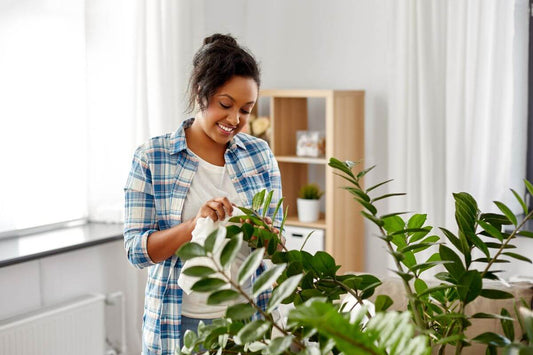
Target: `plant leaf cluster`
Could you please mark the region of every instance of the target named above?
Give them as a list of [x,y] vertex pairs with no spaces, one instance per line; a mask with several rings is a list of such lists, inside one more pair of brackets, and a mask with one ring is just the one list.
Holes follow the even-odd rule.
[[[514,317],[505,308],[498,314],[479,313],[467,316],[466,306],[480,297],[498,299],[514,297],[509,292],[489,287],[489,281],[498,279],[499,270],[493,268],[512,259],[527,262],[531,260],[517,252],[514,243],[518,237],[533,238],[533,233],[522,230],[523,225],[532,215],[519,193],[511,191],[522,207],[525,216],[521,221],[503,202],[494,202],[501,213],[481,213],[473,196],[464,192],[454,194],[456,233],[444,228],[435,229],[428,225],[426,214],[380,213],[376,202],[405,195],[401,193],[378,193],[391,179],[365,189],[360,181],[373,167],[353,173],[357,163],[331,158],[329,164],[349,185],[344,188],[362,208],[361,214],[375,225],[395,264],[394,271],[402,281],[409,303],[405,312],[389,311],[393,301],[388,295],[375,295],[382,280],[371,274],[341,274],[333,256],[323,251],[311,254],[303,250],[286,250],[281,237],[287,214],[286,210],[278,230],[273,228],[268,212],[273,192],[262,191],[255,196],[250,209],[240,207],[244,214],[230,219],[237,224],[226,227],[226,233],[212,233],[203,245],[188,242],[176,254],[184,260],[200,257],[210,257],[216,267],[198,266],[183,270],[187,274],[200,277],[192,290],[209,293],[208,304],[232,301],[238,302],[228,308],[224,317],[208,325],[200,324],[198,331],[184,334],[184,347],[176,353],[191,354],[203,348],[210,354],[386,354],[430,354],[432,349],[443,354],[447,346],[454,347],[457,354],[474,342],[486,344],[489,355],[502,348],[506,354],[530,351],[533,328],[532,315],[515,307]],[[474,319],[499,319],[503,333],[481,333],[468,340],[464,333]],[[242,243],[246,243],[254,250],[241,265],[236,280],[229,277],[226,270],[235,260]],[[241,288],[252,275],[265,257],[274,264],[255,281],[251,296]],[[255,303],[253,298],[273,285],[273,292],[265,311]],[[273,317],[277,308],[284,304],[293,307],[285,323]],[[357,317],[353,317],[354,309],[346,309],[341,301],[347,294],[358,302]],[[441,270],[436,275],[438,282],[428,283],[423,274],[436,266]],[[367,311],[363,302],[374,295],[375,314]],[[524,334],[515,334],[513,323],[519,320]],[[533,196],[533,186],[525,180],[526,191]],[[274,217],[282,205],[282,199],[273,212]],[[222,244],[218,254],[213,246]],[[216,241],[225,234],[225,242]]]

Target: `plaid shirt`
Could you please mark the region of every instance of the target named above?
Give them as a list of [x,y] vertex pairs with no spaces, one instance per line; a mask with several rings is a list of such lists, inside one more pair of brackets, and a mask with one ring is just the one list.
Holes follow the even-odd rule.
[[[182,291],[176,283],[182,266],[181,260],[175,256],[159,263],[154,263],[150,258],[147,251],[147,240],[150,234],[156,231],[170,228],[181,223],[181,213],[190,186],[198,167],[198,159],[187,149],[185,130],[193,124],[194,119],[185,120],[176,132],[153,138],[136,150],[125,189],[125,220],[124,229],[125,247],[129,261],[137,268],[150,267],[145,293],[145,300],[143,322],[143,354],[173,354],[179,343],[179,327],[181,316]],[[247,207],[251,207],[252,199],[255,194],[263,189],[274,190],[273,196],[269,211],[270,216],[281,197],[281,183],[278,165],[266,142],[254,137],[240,133],[229,143],[224,156],[229,175],[242,201],[247,201]],[[258,296],[256,302],[265,310],[271,291],[270,289]],[[254,276],[252,282],[266,269],[263,262]],[[282,215],[282,208],[275,217],[278,226]]]

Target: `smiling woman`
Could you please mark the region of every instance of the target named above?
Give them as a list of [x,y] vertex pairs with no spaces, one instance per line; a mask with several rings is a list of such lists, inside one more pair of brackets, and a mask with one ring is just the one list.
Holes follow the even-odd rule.
[[[186,329],[196,329],[200,319],[206,323],[224,315],[226,306],[208,304],[207,299],[197,292],[185,293],[177,283],[183,263],[174,255],[180,247],[190,241],[197,222],[211,219],[216,222],[231,216],[235,205],[251,208],[254,195],[264,189],[273,191],[267,210],[269,216],[276,214],[274,223],[279,226],[282,208],[276,209],[282,195],[279,168],[267,143],[260,139],[240,132],[247,124],[251,111],[257,100],[260,85],[259,70],[255,59],[230,36],[215,34],[205,39],[203,45],[195,55],[190,83],[190,108],[198,104],[199,110],[195,117],[187,120],[173,133],[153,138],[138,148],[134,156],[130,173],[125,189],[126,204],[124,238],[129,261],[138,268],[150,267],[146,291],[143,330],[143,354],[173,354]],[[265,309],[271,290],[266,290],[257,296],[255,302]],[[248,284],[250,292],[255,280],[267,267],[261,262]],[[249,246],[244,246],[238,252],[237,260],[244,261],[251,251]]]

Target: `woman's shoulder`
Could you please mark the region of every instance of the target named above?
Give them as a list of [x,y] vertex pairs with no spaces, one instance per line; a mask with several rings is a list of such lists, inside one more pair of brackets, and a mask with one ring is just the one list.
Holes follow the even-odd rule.
[[169,153],[172,148],[172,141],[173,133],[168,133],[166,134],[152,137],[137,147],[136,152],[138,154],[147,155],[149,156],[155,154]]
[[251,150],[250,149],[263,152],[264,151],[270,151],[270,148],[268,142],[260,138],[251,135],[246,133],[241,132],[236,136],[239,140],[246,150]]

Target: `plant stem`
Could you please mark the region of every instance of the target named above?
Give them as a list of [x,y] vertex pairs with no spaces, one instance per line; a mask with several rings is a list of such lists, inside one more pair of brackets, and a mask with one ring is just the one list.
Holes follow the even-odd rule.
[[[273,318],[271,314],[266,313],[260,306],[255,303],[254,299],[247,294],[240,286],[240,285],[234,282],[215,261],[211,256],[211,259],[214,263],[217,269],[217,272],[221,274],[231,286],[237,290],[247,301],[251,305],[269,322],[277,329],[286,336],[292,335],[276,323]],[[307,348],[298,338],[294,337],[292,341],[303,349]]]
[[513,231],[502,244],[494,256],[489,262],[484,270],[481,275],[482,279],[484,277],[486,273],[490,270],[490,268],[495,261],[496,261],[498,257],[503,251],[507,245],[516,235],[526,222],[533,217],[533,210],[526,215],[522,221]]
[[[407,281],[402,277],[402,281],[404,285],[413,314],[414,315],[415,323],[420,329],[425,329],[427,328],[419,311],[420,311],[416,305],[415,300],[415,296],[408,281]],[[401,264],[394,255],[394,250],[390,242],[384,238],[386,243],[387,247],[393,256],[394,261],[399,272],[405,273]],[[385,237],[387,234],[383,227],[379,227],[382,234]]]

